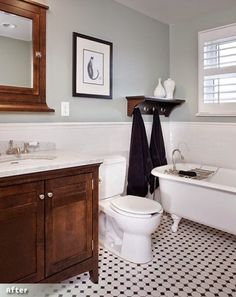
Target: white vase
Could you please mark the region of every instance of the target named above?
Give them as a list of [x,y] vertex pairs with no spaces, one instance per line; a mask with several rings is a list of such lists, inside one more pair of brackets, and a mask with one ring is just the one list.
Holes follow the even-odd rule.
[[166,99],[173,99],[174,95],[175,87],[176,86],[175,81],[170,78],[168,78],[164,83],[164,85],[166,93]]
[[162,84],[162,80],[160,77],[158,80],[158,84],[154,92],[154,96],[157,97],[161,98],[165,98],[166,94],[165,90]]

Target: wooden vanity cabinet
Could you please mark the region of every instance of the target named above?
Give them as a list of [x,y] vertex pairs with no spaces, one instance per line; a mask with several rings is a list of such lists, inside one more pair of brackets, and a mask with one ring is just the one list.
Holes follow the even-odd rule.
[[64,269],[91,257],[92,257],[92,225],[93,221],[92,214],[92,186],[93,178],[91,173],[86,174],[82,174],[53,179],[46,182],[46,193],[50,196],[46,201],[46,276],[50,276]]
[[40,281],[44,276],[44,204],[38,199],[39,195],[43,192],[44,188],[43,182],[33,182],[29,183],[24,183],[20,185],[13,185],[4,187],[0,187],[0,283],[19,282],[28,282],[28,283]]
[[0,283],[15,283],[56,282],[61,281],[89,270],[92,281],[98,282],[98,164],[86,166],[71,168],[31,174],[0,179]]

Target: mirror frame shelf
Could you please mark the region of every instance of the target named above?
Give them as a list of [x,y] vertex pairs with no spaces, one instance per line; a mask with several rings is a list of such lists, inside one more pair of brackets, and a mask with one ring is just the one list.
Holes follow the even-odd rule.
[[23,112],[54,112],[55,110],[48,107],[46,101],[46,13],[49,7],[43,4],[35,2],[31,0],[0,0],[0,10],[3,11],[31,19],[33,26],[32,36],[33,44],[33,88],[0,85],[0,112],[4,111]]

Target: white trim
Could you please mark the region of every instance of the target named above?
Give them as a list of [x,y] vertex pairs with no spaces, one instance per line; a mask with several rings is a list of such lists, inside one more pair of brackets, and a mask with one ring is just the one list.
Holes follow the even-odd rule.
[[[52,122],[54,123],[48,122],[46,122],[42,123],[38,122],[36,123],[0,123],[0,128],[10,127],[17,128],[21,128],[25,127],[29,128],[33,127],[50,126],[61,127],[59,126],[71,127],[75,126],[76,127],[83,127],[90,126],[88,127],[97,126],[128,126],[132,125],[132,122]],[[160,124],[164,126],[167,125],[173,125],[171,124],[180,125],[184,124],[189,125],[229,125],[236,126],[236,123],[213,122],[201,122],[193,121],[195,122],[177,121],[165,121]],[[152,125],[152,122],[146,121],[145,120],[145,125]]]
[[[52,123],[48,122],[46,123],[0,123],[0,130],[7,130],[11,131],[12,130],[16,131],[15,130],[23,132],[22,130],[32,130],[36,129],[45,130],[52,128],[53,129],[59,129],[57,128],[66,129],[89,129],[93,128],[100,129],[104,128],[125,127],[130,127],[132,124],[132,122],[68,122],[54,122]],[[145,122],[145,125],[147,125],[152,122]]]
[[206,103],[204,101],[204,75],[212,75],[232,73],[236,73],[236,66],[218,68],[214,68],[204,69],[204,43],[209,41],[213,41],[218,39],[225,38],[233,36],[236,36],[236,23],[235,23],[224,26],[215,28],[208,30],[198,32],[198,112],[195,116],[236,116],[236,103],[220,103],[222,104]]
[[236,115],[236,111],[231,113],[227,113],[221,112],[223,113],[217,113],[203,112],[199,112],[195,114],[195,116],[200,117],[235,117]]
[[[45,122],[41,123],[40,122],[36,123],[0,123],[0,126],[10,126],[8,127],[15,126],[27,127],[37,126],[77,126],[75,127],[82,126],[110,126],[129,125],[133,123],[131,122],[52,122]],[[149,123],[148,121],[147,123]]]
[[168,123],[170,124],[168,125],[173,126],[179,126],[183,125],[190,126],[228,126],[235,127],[236,129],[236,123],[232,123],[218,122],[181,122],[173,121]]

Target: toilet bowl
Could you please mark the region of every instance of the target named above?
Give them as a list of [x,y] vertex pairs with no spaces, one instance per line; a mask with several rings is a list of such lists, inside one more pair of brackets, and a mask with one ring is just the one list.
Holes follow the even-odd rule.
[[[157,229],[160,224],[163,210],[160,204],[157,202],[146,198],[133,196],[120,196],[124,189],[125,182],[126,162],[125,158],[119,156],[114,157],[110,157],[105,160],[100,170],[100,179],[102,182],[100,188],[100,196],[99,207],[100,211],[99,218],[99,230],[100,242],[102,246],[124,259],[134,263],[146,263],[152,260],[152,242],[151,235]],[[111,183],[115,181],[115,185]]]

